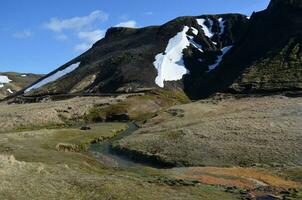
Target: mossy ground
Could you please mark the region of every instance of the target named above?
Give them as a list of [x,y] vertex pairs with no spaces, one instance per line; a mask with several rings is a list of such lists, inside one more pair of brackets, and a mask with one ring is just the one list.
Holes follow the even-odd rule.
[[259,164],[264,164],[272,166],[283,165],[297,165],[301,164],[301,151],[302,153],[300,133],[302,121],[301,120],[301,98],[290,98],[279,96],[274,96],[270,97],[262,97],[235,99],[229,99],[218,101],[204,101],[183,105],[173,107],[160,113],[155,117],[147,121],[142,128],[129,137],[115,143],[113,147],[141,158],[146,157],[156,157],[164,163],[171,164],[175,166],[242,166],[246,167]]
[[169,107],[175,105],[189,103],[190,101],[188,97],[186,96],[184,92],[180,91],[156,90],[154,90],[149,92],[142,94],[131,96],[124,101],[113,104],[106,106],[102,106],[96,105],[89,110],[84,117],[86,121],[93,122],[97,122],[106,121],[110,116],[114,115],[118,115],[125,114],[129,116],[129,120],[137,121],[138,122],[142,122],[155,116],[157,112],[161,110]]
[[[229,165],[248,165],[254,162],[254,157],[246,151],[241,151],[247,145],[243,139],[248,138],[249,145],[253,141],[260,142],[254,151],[262,150],[262,154],[256,155],[268,155],[272,158],[293,159],[300,155],[290,153],[291,149],[299,150],[299,146],[295,146],[299,140],[292,140],[291,146],[285,151],[290,157],[281,156],[275,158],[265,142],[269,142],[273,139],[278,148],[289,147],[287,138],[296,136],[295,132],[300,123],[293,123],[299,121],[300,105],[299,99],[290,99],[283,97],[273,97],[218,101],[206,101],[179,105],[177,104],[190,102],[182,93],[160,90],[147,93],[114,98],[81,98],[56,102],[21,105],[1,105],[2,119],[11,119],[11,127],[17,126],[8,132],[3,128],[0,140],[0,198],[5,199],[129,199],[219,199],[236,199],[241,198],[258,184],[263,183],[275,188],[272,192],[278,193],[291,187],[296,189],[287,196],[298,199],[300,194],[298,188],[302,181],[300,175],[302,170],[298,167],[275,167],[262,169],[192,168],[158,169],[147,167],[138,167],[126,169],[117,168],[111,168],[96,159],[86,151],[90,143],[114,137],[118,132],[127,126],[123,123],[111,123],[89,124],[92,130],[80,131],[81,125],[86,126],[84,119],[90,109],[96,109],[96,114],[128,113],[130,119],[141,122],[142,129],[128,138],[113,144],[125,146],[130,149],[134,147],[143,153],[161,155],[167,161],[184,165],[202,165],[201,161],[210,161],[208,165],[222,165],[221,159],[231,158]],[[209,147],[221,150],[218,157],[212,152],[199,156],[203,142],[211,139],[214,138]],[[66,121],[60,124],[52,123],[54,119],[63,120],[57,115],[65,115]],[[230,148],[226,145],[235,144],[226,142],[235,140],[237,148]],[[287,129],[286,135],[278,135],[278,130]],[[66,123],[73,119],[82,119],[82,121],[75,120],[77,125]],[[29,113],[35,113],[30,119],[24,118]],[[57,144],[62,144],[68,149],[59,149]],[[267,131],[261,132],[260,136],[256,134],[258,129]],[[265,165],[265,159],[261,159],[258,163]],[[259,178],[260,175],[267,176],[266,180]],[[260,148],[261,144],[265,146],[266,152]],[[226,130],[227,134],[222,133],[216,130]],[[252,136],[260,137],[259,140],[253,140]],[[238,162],[237,158],[249,162]],[[245,156],[232,156],[237,153]],[[176,106],[166,110],[165,107]],[[267,130],[274,131],[273,135]],[[282,138],[282,143],[278,143]],[[51,118],[47,117],[50,113]]]
[[121,123],[103,123],[105,124],[89,125],[92,129],[88,131],[82,131],[76,128],[52,130],[42,130],[2,134],[0,142],[0,199],[87,199],[91,200],[96,199],[115,199],[119,200],[127,199],[131,200],[142,199],[152,200],[163,199],[205,199],[214,200],[222,198],[228,200],[238,199],[239,195],[225,192],[224,188],[213,186],[201,185],[179,185],[175,186],[153,181],[157,176],[154,174],[161,174],[163,177],[165,173],[159,170],[148,168],[124,170],[106,168],[99,162],[92,157],[85,153],[73,152],[61,152],[56,150],[56,144],[60,143],[81,144],[85,144],[93,139],[101,137],[105,138],[114,136],[119,130],[124,129],[126,125]]

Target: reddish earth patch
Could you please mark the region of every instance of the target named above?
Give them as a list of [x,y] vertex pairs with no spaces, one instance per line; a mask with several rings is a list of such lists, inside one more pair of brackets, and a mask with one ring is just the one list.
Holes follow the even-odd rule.
[[239,188],[251,189],[255,189],[255,185],[250,181],[242,179],[230,179],[215,177],[213,176],[204,175],[200,176],[185,176],[180,178],[188,179],[197,180],[202,183],[212,185],[232,186],[235,186]]
[[234,186],[245,189],[250,189],[248,190],[255,189],[261,187],[269,186],[286,190],[292,188],[298,188],[302,186],[299,183],[291,181],[285,180],[277,176],[270,174],[268,170],[261,169],[247,168],[233,167],[235,168],[226,168],[204,167],[196,167],[187,169],[182,176],[178,176],[177,178],[194,180],[197,180],[205,184],[217,185],[230,186]]

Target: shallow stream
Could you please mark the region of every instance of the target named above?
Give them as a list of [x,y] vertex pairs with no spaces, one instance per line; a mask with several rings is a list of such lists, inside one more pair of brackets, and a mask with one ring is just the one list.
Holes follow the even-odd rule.
[[109,167],[118,167],[122,168],[137,167],[143,166],[143,164],[135,161],[123,155],[114,152],[111,146],[113,142],[120,140],[130,135],[135,132],[139,128],[133,123],[129,123],[127,129],[113,138],[100,143],[92,144],[90,147],[89,151],[97,160],[101,161],[105,165]]

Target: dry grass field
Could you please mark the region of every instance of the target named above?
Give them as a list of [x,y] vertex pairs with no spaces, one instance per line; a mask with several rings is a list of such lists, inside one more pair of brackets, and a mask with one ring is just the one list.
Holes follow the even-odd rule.
[[[179,99],[168,101],[162,95],[127,95],[116,97],[80,97],[59,101],[53,101],[30,104],[0,104],[0,123],[1,127],[0,150],[0,198],[9,200],[34,199],[118,199],[148,199],[199,199],[216,200],[251,199],[268,195],[274,195],[290,199],[301,199],[302,170],[301,163],[301,121],[302,103],[301,98],[289,98],[281,96],[243,98],[239,99],[230,98],[219,100],[213,99],[180,105],[175,105]],[[114,137],[127,127],[125,123],[89,123],[88,118],[103,117],[110,113],[120,114],[127,113],[131,120],[139,119],[141,125],[140,129],[129,136],[113,144],[115,148],[121,150],[131,157],[134,151],[140,158],[147,159],[155,155],[161,162],[172,164],[181,168],[160,169],[143,165],[138,167],[120,168],[111,168],[101,160],[97,160],[87,150],[90,144],[97,141],[101,142]],[[92,130],[79,130],[83,126],[88,126]]]
[[171,199],[175,200],[182,199],[204,199],[215,200],[221,197],[227,200],[232,200],[239,199],[239,194],[226,193],[223,187],[205,185],[187,186],[173,186],[162,183],[155,183],[156,176],[151,174],[163,174],[165,173],[155,169],[131,169],[131,170],[107,168],[100,162],[95,159],[86,152],[71,152],[57,151],[56,146],[60,143],[65,143],[78,145],[99,137],[107,138],[116,135],[118,130],[124,129],[126,125],[121,123],[90,124],[91,130],[86,131],[82,131],[78,128],[50,129],[1,134],[0,145],[0,199],[7,200],[40,199],[75,199],[80,200],[85,199],[90,200],[103,199],[110,200],[115,199],[144,200]]
[[178,166],[249,166],[258,165],[281,166],[289,166],[302,165],[302,98],[289,98],[281,96],[271,96],[269,97],[253,97],[237,99],[232,98],[217,101],[213,100],[201,101],[184,105],[176,106],[160,113],[155,117],[145,123],[141,129],[131,136],[115,144],[115,148],[135,154],[150,156],[154,156],[162,162]]

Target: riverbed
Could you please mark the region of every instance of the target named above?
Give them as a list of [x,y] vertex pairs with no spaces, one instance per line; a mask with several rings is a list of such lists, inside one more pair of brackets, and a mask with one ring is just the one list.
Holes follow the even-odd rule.
[[94,157],[108,167],[129,168],[145,166],[141,163],[133,160],[124,155],[122,155],[114,151],[111,147],[112,143],[116,141],[120,140],[130,135],[136,131],[137,129],[138,131],[138,127],[137,125],[133,123],[129,123],[127,129],[119,134],[115,137],[109,140],[104,141],[104,142],[93,144],[90,146],[89,151]]

